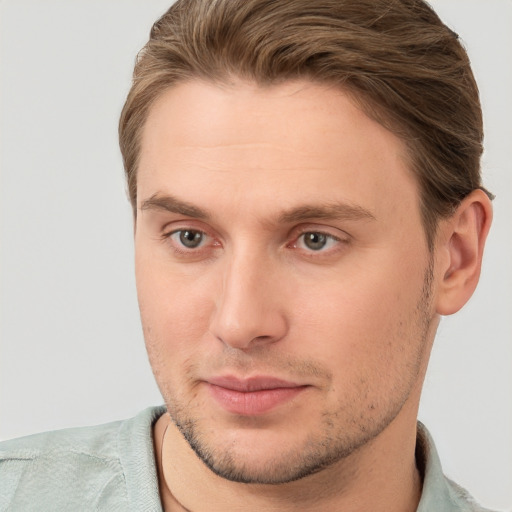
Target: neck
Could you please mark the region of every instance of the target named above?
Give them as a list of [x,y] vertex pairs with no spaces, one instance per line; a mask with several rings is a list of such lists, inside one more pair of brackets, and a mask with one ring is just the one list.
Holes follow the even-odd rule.
[[213,512],[229,510],[304,511],[322,510],[327,512],[340,510],[355,512],[368,510],[383,511],[412,512],[416,510],[421,494],[421,479],[415,463],[416,425],[416,414],[407,414],[407,403],[400,414],[379,436],[350,456],[315,474],[287,484],[277,485],[257,485],[232,482],[219,477],[203,464],[166,414],[161,417],[155,425],[154,436],[162,503],[165,511]]

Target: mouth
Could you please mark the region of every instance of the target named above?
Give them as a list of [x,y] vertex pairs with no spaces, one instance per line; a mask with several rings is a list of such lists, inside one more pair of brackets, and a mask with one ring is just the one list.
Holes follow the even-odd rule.
[[264,414],[290,401],[311,386],[287,381],[269,376],[260,376],[242,379],[232,376],[223,376],[208,379],[206,383],[213,398],[223,409],[232,414],[247,416],[255,416]]

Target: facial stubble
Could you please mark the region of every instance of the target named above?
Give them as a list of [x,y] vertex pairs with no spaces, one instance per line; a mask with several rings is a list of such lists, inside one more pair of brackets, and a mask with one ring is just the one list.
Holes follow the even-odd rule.
[[[433,259],[431,254],[424,276],[422,291],[416,307],[413,320],[416,324],[417,340],[408,340],[417,344],[417,353],[407,379],[406,391],[380,416],[374,416],[379,404],[367,404],[366,410],[357,415],[343,409],[322,412],[321,428],[309,434],[302,443],[269,459],[258,468],[253,467],[237,450],[236,443],[226,446],[215,446],[205,431],[211,432],[213,427],[203,427],[193,414],[194,404],[185,405],[161,388],[170,417],[198,458],[215,474],[230,481],[249,484],[266,484],[275,485],[289,483],[317,473],[350,456],[379,436],[396,417],[404,405],[414,384],[421,372],[422,364],[427,349],[433,316],[432,311]],[[323,368],[315,368],[314,363],[304,363],[312,373],[326,374]],[[351,429],[340,429],[340,419],[343,415],[347,416]],[[301,428],[292,423],[290,428]],[[281,364],[290,366],[290,362]]]

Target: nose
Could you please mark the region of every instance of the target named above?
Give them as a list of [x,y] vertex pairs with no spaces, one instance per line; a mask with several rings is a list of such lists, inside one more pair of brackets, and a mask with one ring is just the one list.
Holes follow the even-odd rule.
[[248,350],[254,347],[277,342],[285,336],[288,328],[285,312],[286,306],[283,295],[283,289],[280,285],[275,264],[262,257],[241,253],[225,259],[223,271],[215,308],[210,326],[211,334],[216,338],[229,347],[241,350]]

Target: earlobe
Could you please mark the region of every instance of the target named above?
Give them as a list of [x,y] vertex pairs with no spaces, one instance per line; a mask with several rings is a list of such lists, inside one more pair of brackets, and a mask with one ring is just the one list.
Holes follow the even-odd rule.
[[461,203],[452,217],[442,223],[439,243],[442,245],[438,248],[442,253],[439,271],[439,284],[436,305],[437,313],[441,315],[450,315],[460,310],[473,294],[479,279],[485,242],[492,220],[492,207],[490,199],[484,191],[478,189],[469,194]]

